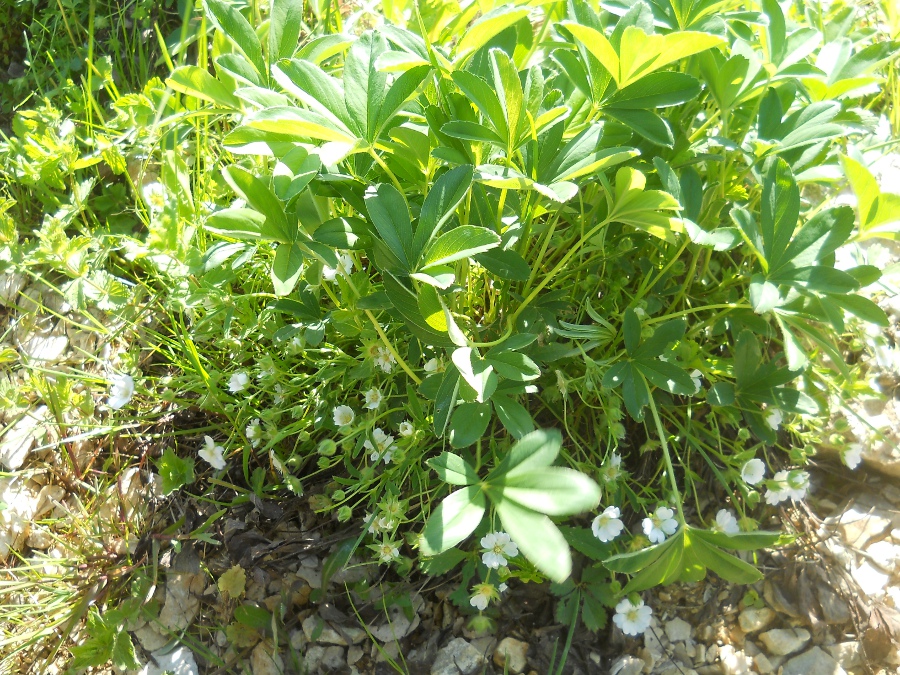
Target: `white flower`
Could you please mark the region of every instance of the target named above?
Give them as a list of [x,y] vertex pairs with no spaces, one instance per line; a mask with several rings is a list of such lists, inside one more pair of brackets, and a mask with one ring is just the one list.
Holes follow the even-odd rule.
[[398,428],[399,434],[404,437],[411,437],[415,433],[415,429],[412,423],[408,421],[404,421],[400,423]]
[[689,373],[695,389],[698,393],[701,387],[702,374],[700,370],[696,369]]
[[74,133],[76,129],[74,122],[68,119],[61,123],[59,127],[58,134],[60,138],[66,138]]
[[386,373],[390,373],[392,370],[396,360],[392,353],[385,347],[378,347],[374,360],[376,366]]
[[443,367],[440,359],[436,358],[432,358],[426,362],[423,367],[424,371],[430,373],[435,373],[443,371]]
[[616,538],[624,528],[624,523],[619,519],[620,511],[618,507],[613,506],[609,506],[592,521],[592,531],[595,537],[602,542],[609,542]]
[[381,428],[375,428],[372,434],[375,444],[368,440],[364,441],[364,447],[370,451],[370,460],[376,462],[380,457],[387,465],[392,459],[392,451],[388,449],[394,443],[394,436],[385,433]]
[[399,559],[399,550],[395,542],[391,541],[384,541],[379,547],[379,560],[382,562],[388,563],[393,561]]
[[491,600],[497,598],[497,592],[493,585],[485,583],[486,584],[478,584],[473,587],[474,593],[470,599],[470,604],[477,609],[481,611],[486,610]]
[[674,534],[677,529],[678,525],[677,521],[673,518],[674,514],[673,510],[667,507],[660,506],[650,518],[645,518],[642,523],[643,530],[652,543],[662,543],[668,535]]
[[376,388],[372,388],[365,392],[364,396],[365,398],[365,402],[364,406],[366,409],[373,410],[377,409],[381,404],[384,397],[380,390]]
[[249,376],[246,372],[242,371],[241,372],[237,372],[232,375],[229,381],[228,387],[231,393],[235,394],[245,389],[250,380]]
[[718,510],[716,517],[716,521],[711,528],[714,531],[730,535],[739,533],[740,529],[737,521],[733,513],[725,509]]
[[152,214],[158,214],[165,210],[169,202],[169,196],[165,186],[158,182],[152,182],[143,187],[143,196],[148,208]]
[[339,273],[344,276],[349,276],[352,272],[354,268],[354,262],[352,258],[349,254],[342,254],[337,257],[339,261],[337,268],[332,268],[328,266],[323,266],[323,270],[322,275],[324,280],[333,281]]
[[625,634],[635,636],[644,632],[650,625],[652,613],[652,609],[644,604],[640,599],[637,605],[633,604],[627,597],[617,604],[613,621]]
[[260,420],[256,417],[245,429],[246,438],[251,442],[253,448],[257,448],[263,439],[263,433],[260,424]]
[[220,445],[216,445],[212,437],[204,435],[204,447],[198,453],[200,457],[208,463],[215,469],[220,470],[225,468],[227,464],[224,458],[224,448]]
[[773,430],[777,431],[784,419],[783,412],[777,408],[773,408],[768,414],[765,419],[769,427]]
[[763,461],[757,458],[753,458],[745,463],[741,470],[741,477],[746,484],[751,485],[757,485],[763,478],[766,471],[766,467]]
[[601,468],[601,477],[604,482],[608,484],[614,483],[621,477],[621,465],[622,459],[618,454],[614,452],[607,463]]
[[798,470],[793,470],[788,473],[787,483],[788,485],[787,491],[788,497],[794,500],[801,500],[806,497],[810,484],[809,479],[809,475],[806,471]]
[[856,469],[861,464],[863,447],[860,443],[850,443],[841,454],[841,459],[846,466],[851,469]]
[[333,413],[333,421],[336,426],[341,427],[352,424],[355,418],[355,414],[352,408],[346,405],[342,405],[334,408]]
[[765,496],[767,504],[776,505],[789,497],[788,475],[788,471],[778,471],[770,482]]
[[507,565],[507,558],[515,558],[519,553],[517,545],[513,542],[508,534],[504,532],[493,532],[484,536],[481,540],[481,545],[485,551],[482,556],[482,561],[488,568],[495,569]]
[[107,404],[110,408],[117,410],[122,408],[130,401],[133,396],[135,388],[134,380],[130,375],[124,374],[116,374],[110,380],[110,392]]

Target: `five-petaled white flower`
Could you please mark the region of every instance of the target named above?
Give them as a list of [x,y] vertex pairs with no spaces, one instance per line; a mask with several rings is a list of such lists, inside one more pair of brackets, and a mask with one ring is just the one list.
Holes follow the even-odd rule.
[[110,380],[110,392],[107,404],[110,408],[117,410],[122,408],[130,401],[133,396],[135,388],[134,380],[130,375],[124,374],[115,374]]
[[794,500],[801,500],[805,498],[810,486],[809,475],[806,471],[798,470],[793,470],[788,472],[787,482],[788,486],[788,497]]
[[346,405],[341,405],[334,408],[333,413],[333,421],[336,426],[341,427],[352,424],[355,418],[355,414],[352,408]]
[[384,397],[380,390],[376,388],[371,388],[364,393],[365,401],[364,408],[371,410],[376,410],[381,404]]
[[381,369],[384,373],[390,373],[392,370],[396,360],[390,350],[385,347],[378,347],[374,359],[375,365]]
[[228,387],[231,393],[235,394],[240,392],[246,388],[250,380],[249,376],[244,370],[233,374],[229,381]]
[[767,415],[765,419],[769,427],[773,430],[777,431],[783,422],[784,416],[782,411],[777,408],[773,408]]
[[733,513],[725,509],[720,509],[717,513],[715,522],[710,528],[715,531],[730,535],[739,533],[740,529],[737,521]]
[[618,507],[614,506],[609,506],[592,521],[592,531],[595,537],[602,542],[609,542],[616,538],[624,528],[624,524],[620,518],[620,511]]
[[851,443],[845,448],[841,454],[841,459],[848,468],[852,469],[856,469],[862,461],[862,456],[863,446],[858,443]]
[[387,563],[397,560],[400,556],[398,547],[395,541],[386,540],[381,544],[379,546],[379,561]]
[[259,419],[255,417],[245,429],[246,437],[254,448],[258,447],[263,439],[263,432]]
[[674,511],[667,507],[659,506],[651,517],[645,518],[642,522],[643,531],[652,543],[662,543],[668,536],[673,534],[677,530],[678,524],[674,517]]
[[487,534],[481,540],[481,545],[485,550],[482,556],[482,560],[485,566],[492,569],[498,569],[499,567],[507,565],[507,558],[515,558],[519,553],[518,548],[507,533],[500,531]]
[[370,461],[376,462],[380,457],[386,465],[392,460],[393,452],[389,449],[394,441],[394,436],[387,434],[382,428],[375,428],[372,433],[375,444],[368,440],[364,441],[364,447],[370,451]]
[[632,603],[630,599],[625,598],[616,605],[616,612],[613,617],[613,621],[625,634],[629,635],[636,636],[644,632],[650,625],[652,614],[652,608],[645,606],[643,600],[639,600],[637,605]]
[[215,469],[220,470],[225,468],[227,464],[224,458],[224,449],[222,445],[217,445],[211,436],[205,434],[204,439],[204,446],[198,453],[200,457],[208,463]]
[[771,505],[776,505],[787,499],[798,500],[804,499],[807,493],[809,486],[809,476],[807,472],[800,470],[784,470],[776,473],[773,480],[769,482],[768,489],[766,495],[766,502]]
[[784,470],[777,472],[772,480],[768,481],[767,490],[765,497],[767,503],[771,505],[776,505],[788,498],[788,492],[789,488],[787,484],[788,472]]
[[169,197],[168,192],[164,185],[158,182],[153,182],[145,185],[142,192],[146,204],[149,210],[152,214],[158,214],[165,210],[169,203]]
[[354,262],[352,258],[349,254],[342,254],[338,256],[338,264],[337,268],[332,268],[328,266],[323,266],[322,276],[324,280],[333,281],[339,273],[344,276],[349,276],[352,272],[354,268]]
[[411,437],[415,433],[415,429],[412,423],[408,421],[404,421],[400,423],[398,428],[399,434],[404,437]]
[[470,599],[470,604],[478,610],[483,611],[488,607],[490,601],[497,598],[497,591],[493,585],[488,583],[476,584],[473,588],[474,593]]
[[757,458],[753,458],[745,463],[741,470],[741,477],[746,484],[751,485],[757,485],[763,478],[766,471],[766,467],[763,461]]

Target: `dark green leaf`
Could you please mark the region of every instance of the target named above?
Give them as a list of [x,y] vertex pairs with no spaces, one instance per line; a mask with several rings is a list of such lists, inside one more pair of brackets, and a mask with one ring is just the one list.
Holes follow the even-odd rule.
[[451,418],[449,428],[449,438],[451,446],[455,448],[463,448],[472,445],[483,436],[491,417],[491,403],[464,403],[456,407]]

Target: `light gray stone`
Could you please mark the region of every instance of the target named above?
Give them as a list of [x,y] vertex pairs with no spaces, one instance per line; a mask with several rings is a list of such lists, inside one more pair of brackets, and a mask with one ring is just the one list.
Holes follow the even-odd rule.
[[[334,645],[325,648],[320,666],[332,672],[341,672],[346,668],[347,662],[345,658],[344,649],[339,646]],[[253,674],[256,675],[256,670]]]
[[527,663],[527,654],[530,648],[529,644],[511,637],[505,637],[496,647],[493,654],[493,662],[498,668],[505,669],[510,673],[517,675],[525,670]]
[[871,544],[866,548],[865,553],[875,565],[888,572],[893,572],[900,561],[900,547],[896,546],[891,542],[887,540],[883,540]]
[[139,671],[139,675],[198,675],[199,671],[193,653],[185,647],[180,646],[167,653],[153,652],[151,661]]
[[665,623],[665,631],[666,635],[671,642],[684,641],[691,639],[692,628],[689,623],[679,618],[675,618]]
[[366,638],[365,630],[352,626],[341,626],[340,632],[316,615],[311,615],[304,620],[302,624],[303,631],[308,641],[317,643],[343,646],[362,643]]
[[768,607],[758,608],[748,607],[741,612],[738,618],[741,629],[747,634],[761,630],[769,626],[774,620],[776,616],[774,611]]
[[788,660],[783,667],[782,675],[847,675],[845,669],[827,653],[818,647],[814,647],[804,653]]
[[14,471],[20,468],[34,445],[37,437],[42,433],[45,425],[49,420],[50,414],[47,406],[41,406],[35,410],[25,412],[3,436],[0,442],[0,465],[9,470]]
[[611,667],[610,671],[610,675],[639,675],[643,672],[645,664],[643,660],[631,655],[625,655],[616,660]]
[[771,662],[765,654],[761,653],[754,656],[754,661],[757,671],[761,675],[768,675],[775,672],[775,670]]
[[854,566],[851,570],[851,575],[861,589],[867,596],[874,597],[880,596],[884,591],[890,579],[890,575],[882,571],[868,561],[864,561],[858,566]]
[[362,658],[364,654],[363,648],[357,645],[352,645],[348,648],[347,655],[347,664],[351,666],[358,662]]
[[800,628],[793,628],[791,629],[774,629],[761,634],[760,639],[765,645],[769,653],[780,656],[792,654],[800,650],[810,641],[811,636],[808,630]]
[[326,647],[319,645],[311,645],[306,651],[304,655],[304,665],[306,672],[311,674],[320,672],[320,666],[323,660]]
[[431,668],[431,675],[469,675],[479,669],[484,663],[484,656],[463,638],[455,638],[439,651]]
[[891,527],[891,519],[876,509],[872,509],[863,505],[853,504],[841,513],[836,522],[838,530],[847,544],[861,549],[872,539],[881,536]]
[[862,658],[859,641],[848,641],[828,646],[826,649],[839,665],[846,669],[856,668],[862,664]]
[[816,586],[818,600],[823,614],[822,619],[829,624],[843,624],[850,620],[850,613],[848,603],[828,585],[820,583]]
[[270,642],[259,642],[251,653],[250,662],[253,675],[283,675],[284,671],[284,661]]
[[723,675],[751,675],[753,660],[742,651],[736,649],[731,645],[726,644],[719,647],[719,659]]

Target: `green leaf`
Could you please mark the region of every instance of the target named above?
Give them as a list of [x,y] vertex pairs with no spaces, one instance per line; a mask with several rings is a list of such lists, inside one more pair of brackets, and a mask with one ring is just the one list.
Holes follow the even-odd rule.
[[289,295],[294,288],[303,270],[303,254],[299,246],[295,244],[282,243],[277,247],[271,271],[271,278],[273,282],[275,294],[279,296]]
[[537,430],[528,434],[512,446],[507,454],[496,468],[490,472],[487,478],[488,482],[494,481],[501,475],[515,475],[550,466],[558,455],[562,444],[562,438],[560,432],[556,430]]
[[262,110],[246,118],[244,124],[248,127],[299,140],[306,139],[340,142],[355,146],[356,136],[336,120],[310,110],[305,110],[292,107],[275,107]]
[[479,404],[487,401],[493,393],[497,385],[497,378],[493,371],[493,367],[480,357],[476,351],[468,347],[458,347],[451,355],[452,360],[463,379],[475,391]]
[[157,462],[158,471],[161,479],[161,487],[163,496],[168,495],[183,486],[194,482],[194,460],[190,458],[181,459],[175,454],[171,447],[167,447]]
[[638,369],[650,384],[674,394],[685,396],[693,395],[696,390],[690,375],[683,369],[673,364],[660,360],[643,359],[634,363],[634,367]]
[[654,561],[635,575],[623,589],[625,593],[639,592],[655,586],[668,584],[678,579],[685,570],[685,554],[686,542],[683,529],[671,537],[664,543],[672,542],[670,546]]
[[504,529],[518,546],[523,555],[553,582],[562,583],[570,576],[572,567],[571,553],[563,535],[548,517],[507,500],[502,500],[495,504],[496,512]]
[[619,90],[608,99],[606,105],[621,109],[650,109],[677,105],[693,99],[700,93],[700,84],[697,79],[687,74],[675,72],[657,72],[643,77],[625,88]]
[[612,107],[608,107],[603,110],[605,114],[628,126],[641,136],[656,145],[667,147],[674,147],[674,137],[668,123],[656,113],[649,110],[640,110]]
[[433,556],[455,546],[466,538],[477,528],[483,517],[486,509],[486,500],[480,486],[467,486],[452,493],[441,502],[428,519],[422,534],[420,550],[424,556]]
[[685,231],[692,242],[699,245],[712,247],[715,251],[725,251],[730,250],[742,242],[739,229],[731,227],[720,227],[712,231],[706,231],[690,220],[685,219],[683,222]]
[[508,379],[515,381],[529,381],[540,377],[541,372],[539,367],[528,357],[518,352],[512,351],[504,351],[486,355],[487,362],[492,365],[499,375]]
[[760,228],[766,260],[770,269],[777,269],[784,258],[799,219],[800,199],[799,190],[789,166],[783,158],[776,158],[771,164],[765,176],[761,206]]
[[495,392],[490,399],[500,422],[514,438],[520,439],[535,429],[534,421],[525,407],[513,399]]
[[569,468],[559,467],[545,467],[529,471],[519,471],[512,475],[507,474],[498,477],[497,482],[488,482],[490,494],[498,488],[501,500],[511,500],[522,506],[537,512],[553,516],[573,515],[594,509],[599,504],[601,493],[599,486],[591,479],[584,474]]
[[489,251],[474,256],[475,260],[489,271],[503,279],[513,281],[526,281],[530,278],[531,270],[526,261],[515,250],[495,248]]
[[243,604],[236,607],[234,611],[234,619],[238,622],[246,626],[260,630],[264,630],[270,627],[272,620],[272,614],[264,608],[251,604]]
[[205,229],[217,235],[245,241],[258,241],[266,239],[263,233],[264,226],[266,219],[264,215],[251,209],[243,208],[229,208],[209,215],[204,225]]
[[451,446],[458,449],[467,447],[472,445],[482,437],[491,419],[491,403],[464,403],[456,407],[451,418],[449,428],[449,438]]
[[381,237],[406,270],[411,269],[411,262],[414,258],[413,249],[413,233],[410,215],[406,202],[398,190],[390,184],[381,184],[370,188],[366,192],[365,201],[371,221]]
[[641,334],[641,322],[636,312],[632,308],[625,309],[623,320],[623,334],[626,351],[629,355],[634,356],[639,346]]
[[375,133],[387,91],[388,74],[379,72],[376,67],[376,62],[379,55],[387,50],[387,42],[380,33],[366,32],[351,45],[345,60],[343,75],[345,102],[353,127],[360,136],[371,143],[374,139]]
[[441,127],[441,132],[451,137],[466,140],[483,143],[491,143],[503,147],[507,143],[499,135],[487,126],[473,122],[467,121],[452,121],[445,124]]
[[701,539],[713,545],[721,548],[737,550],[752,550],[775,547],[784,544],[789,536],[777,531],[764,531],[742,532],[733,534],[690,528],[691,539]]
[[580,553],[595,561],[601,561],[609,558],[612,550],[612,545],[601,542],[597,539],[590,529],[561,526],[560,529],[569,545]]
[[517,7],[513,5],[500,5],[482,16],[464,31],[456,47],[454,57],[454,66],[458,67],[472,54],[483,46],[500,33],[529,14],[529,7]]
[[720,406],[733,405],[735,401],[735,390],[733,385],[728,382],[717,382],[707,391],[707,399],[712,406]]
[[282,60],[272,68],[273,77],[284,89],[292,94],[335,127],[350,137],[355,135],[350,130],[353,125],[344,100],[344,91],[340,82],[327,74],[320,68],[307,61],[298,59]]
[[460,376],[456,368],[451,365],[445,371],[441,380],[435,399],[433,422],[435,434],[439,438],[444,435],[449,419],[458,397]]
[[876,304],[867,298],[853,294],[846,295],[828,295],[828,301],[863,320],[876,325],[884,327],[890,325],[889,319],[884,311]]
[[438,476],[442,481],[455,485],[471,485],[478,482],[478,475],[474,468],[465,460],[460,456],[447,452],[443,452],[440,456],[427,460],[426,464],[437,472]]
[[596,632],[603,629],[607,624],[607,612],[602,603],[598,600],[588,593],[583,596],[583,601],[581,613],[581,617],[585,627],[592,632]]
[[434,577],[442,575],[450,571],[468,557],[468,553],[456,548],[450,548],[442,553],[430,558],[420,561],[420,567],[425,574]]
[[271,0],[268,44],[270,61],[274,62],[282,58],[290,58],[298,48],[299,37],[303,28],[303,0]]
[[265,217],[265,223],[261,229],[261,237],[283,243],[293,241],[295,237],[289,229],[287,219],[281,203],[266,184],[238,165],[230,165],[223,172],[223,176],[232,188],[253,208]]
[[436,239],[425,252],[420,269],[424,270],[443,265],[481,253],[496,247],[500,244],[500,237],[492,231],[486,228],[469,225],[462,225],[447,232]]
[[327,220],[317,227],[312,237],[315,241],[337,249],[362,249],[367,247],[371,242],[365,222],[357,218],[351,217],[340,217]]
[[692,551],[700,563],[726,580],[736,584],[751,584],[764,578],[762,573],[751,565],[727,553],[700,537],[691,536]]
[[224,35],[253,65],[257,72],[264,76],[268,72],[263,56],[261,43],[252,27],[240,12],[225,0],[203,0],[207,10],[207,14],[214,24]]
[[416,227],[413,247],[416,259],[437,234],[442,226],[449,220],[466,195],[471,185],[474,168],[470,165],[463,165],[450,170],[439,177],[429,191],[423,203],[419,219]]
[[166,81],[166,85],[176,91],[197,98],[211,102],[219,106],[236,110],[241,110],[241,102],[229,89],[205,70],[196,66],[183,66],[175,69]]
[[508,148],[514,148],[521,132],[520,128],[524,126],[525,117],[524,112],[524,95],[521,82],[517,68],[508,55],[500,49],[491,49],[489,53],[490,68],[493,79],[493,84],[503,111],[508,134],[506,141]]
[[417,295],[396,279],[392,274],[388,273],[383,278],[384,288],[391,303],[402,316],[411,332],[425,344],[440,347],[453,347],[454,343],[449,339],[447,335],[432,328],[423,318],[419,308]]

